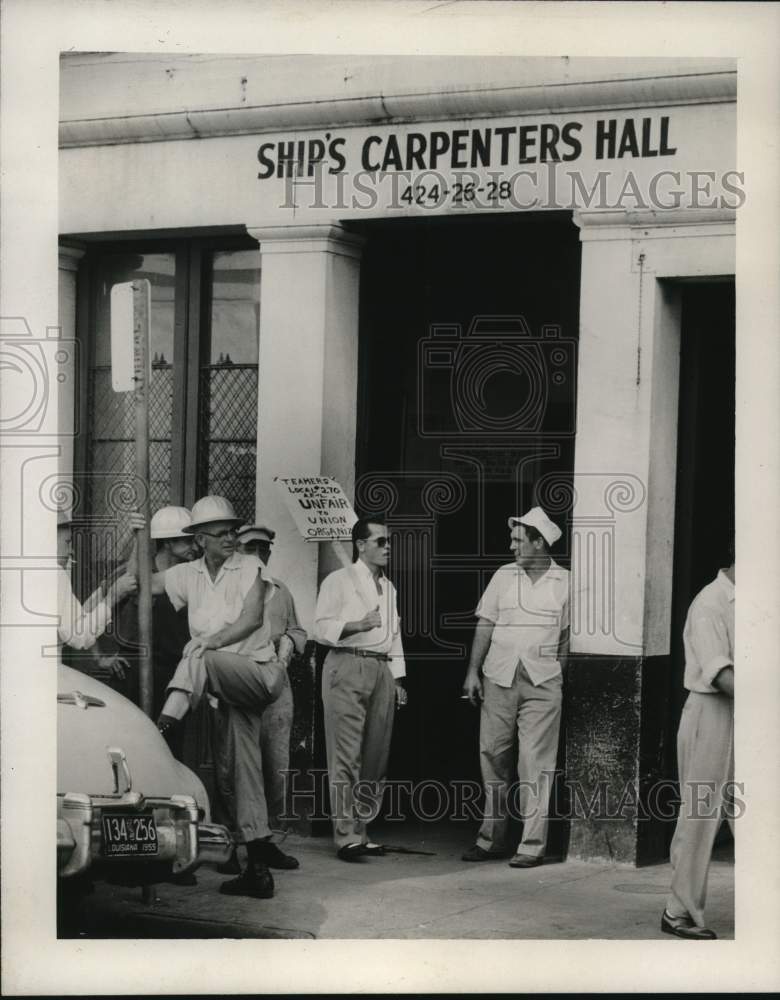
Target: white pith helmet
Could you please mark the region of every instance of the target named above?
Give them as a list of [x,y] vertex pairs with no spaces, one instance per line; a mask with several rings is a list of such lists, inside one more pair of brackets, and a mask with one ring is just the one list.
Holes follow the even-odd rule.
[[237,526],[243,523],[243,519],[236,516],[233,506],[226,498],[214,495],[204,497],[197,501],[193,506],[191,513],[191,524],[183,530],[188,534],[194,534],[203,526],[216,522],[232,522]]
[[191,514],[187,508],[175,506],[167,506],[160,509],[152,516],[150,524],[150,535],[152,540],[159,539],[184,538],[189,537],[186,530],[191,522]]

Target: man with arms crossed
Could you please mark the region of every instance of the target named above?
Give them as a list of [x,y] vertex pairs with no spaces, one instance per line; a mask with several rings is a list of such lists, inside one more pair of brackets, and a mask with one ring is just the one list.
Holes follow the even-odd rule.
[[562,698],[561,660],[567,651],[569,615],[569,572],[555,563],[548,550],[562,534],[540,507],[533,507],[525,516],[508,518],[514,562],[503,566],[494,574],[477,609],[478,620],[463,692],[475,706],[481,698],[480,739],[480,761],[485,793],[485,813],[476,843],[461,858],[475,863],[505,856],[507,821],[507,792],[516,766],[520,813],[524,821],[522,840],[509,866],[528,869],[542,863],[546,845],[549,799],[556,762]]
[[[395,588],[383,573],[389,557],[389,535],[381,517],[358,518],[352,529],[353,564],[332,573],[322,582],[315,613],[315,636],[319,642],[331,647],[324,664],[322,683],[326,745],[335,844],[339,859],[350,862],[364,855],[382,855],[385,849],[367,839],[366,825],[377,813],[381,805],[392,733],[395,706],[406,705],[405,666]],[[361,782],[359,804],[353,794],[356,783]]]

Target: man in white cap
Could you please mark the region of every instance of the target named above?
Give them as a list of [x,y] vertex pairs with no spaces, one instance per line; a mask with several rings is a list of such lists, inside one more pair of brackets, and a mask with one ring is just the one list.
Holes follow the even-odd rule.
[[711,940],[718,936],[704,924],[704,913],[708,873],[713,844],[723,819],[727,819],[733,831],[733,803],[726,792],[733,778],[734,758],[733,733],[734,701],[735,566],[732,548],[729,567],[720,570],[716,578],[699,592],[690,606],[683,633],[685,656],[684,686],[689,692],[682,712],[677,741],[681,805],[671,848],[672,878],[671,892],[661,920],[661,931],[689,940]]
[[274,890],[273,878],[264,860],[265,842],[270,833],[263,783],[259,731],[262,712],[282,691],[286,671],[277,659],[263,611],[275,587],[257,557],[236,552],[236,532],[241,522],[227,499],[218,496],[207,496],[193,504],[191,525],[185,530],[193,535],[204,556],[193,562],[181,563],[153,576],[153,593],[167,593],[175,609],[187,606],[191,639],[170,682],[168,697],[157,726],[167,739],[189,710],[196,707],[206,690],[228,707],[228,723],[235,749],[233,776],[238,837],[247,845],[247,867],[241,875],[219,886],[222,893],[270,899]]
[[[294,705],[287,669],[294,653],[303,654],[307,636],[299,624],[293,598],[287,586],[277,578],[272,577],[276,588],[265,609],[265,617],[279,662],[285,667],[284,684],[281,694],[263,712],[260,727],[260,742],[263,765],[263,777],[270,828],[279,829],[286,808],[287,773],[289,769],[290,742]],[[231,823],[236,823],[233,814],[232,759],[234,751],[224,708],[220,705],[214,717],[214,764],[218,790]],[[238,530],[237,541],[239,552],[256,556],[267,568],[275,535],[273,530],[261,524],[243,526]],[[269,868],[294,869],[299,867],[298,860],[283,851],[268,839],[264,859]],[[235,851],[232,858],[217,869],[227,874],[239,870]]]
[[543,862],[547,833],[549,800],[556,763],[562,699],[562,660],[567,651],[569,617],[569,572],[556,564],[548,550],[561,536],[561,532],[540,507],[533,507],[525,516],[508,518],[514,562],[500,567],[491,580],[476,611],[478,620],[463,692],[473,705],[482,702],[480,725],[480,760],[485,793],[485,812],[476,842],[463,856],[463,861],[485,861],[505,856],[509,787],[516,773],[519,814],[523,821],[522,839],[509,865],[518,869],[535,867]]

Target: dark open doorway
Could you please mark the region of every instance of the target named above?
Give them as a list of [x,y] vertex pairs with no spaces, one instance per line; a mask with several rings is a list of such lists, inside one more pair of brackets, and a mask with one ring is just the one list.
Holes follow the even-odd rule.
[[[395,538],[391,570],[398,589],[407,656],[409,707],[397,715],[389,777],[429,791],[399,808],[442,818],[445,810],[470,794],[457,783],[479,783],[478,712],[460,698],[478,600],[495,568],[510,560],[506,518],[539,502],[540,485],[550,493],[571,482],[573,470],[580,259],[579,235],[569,212],[534,215],[378,222],[359,227],[367,242],[362,263],[356,506],[360,512],[385,511]],[[569,567],[567,508],[555,512],[566,533],[552,555],[563,565]],[[561,822],[550,831],[550,853],[563,854],[565,831]]]
[[[667,715],[665,773],[675,778],[677,774],[676,735],[686,691],[683,686],[684,669],[683,628],[692,597],[716,576],[718,569],[729,564],[728,551],[735,527],[735,284],[732,279],[720,282],[682,285],[680,388],[673,598],[669,705]],[[667,824],[667,849],[673,833],[673,823]]]

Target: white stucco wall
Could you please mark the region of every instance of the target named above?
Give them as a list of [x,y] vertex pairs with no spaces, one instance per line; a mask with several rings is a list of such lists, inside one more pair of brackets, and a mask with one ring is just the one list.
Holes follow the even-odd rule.
[[617,213],[608,222],[595,213],[578,215],[583,243],[581,286],[577,435],[575,455],[574,559],[571,572],[580,589],[571,646],[574,652],[617,655],[663,655],[669,652],[673,564],[680,336],[678,295],[673,278],[732,275],[735,269],[734,224],[722,219],[665,227]]
[[[576,208],[583,239],[579,350],[574,567],[579,584],[573,650],[601,654],[660,654],[668,651],[673,538],[679,321],[669,278],[734,274],[733,200],[724,205],[722,177],[736,167],[735,73],[732,61],[559,59],[519,60],[313,58],[303,73],[298,59],[73,55],[63,59],[60,170],[60,231],[72,235],[247,228],[260,243],[263,261],[260,330],[258,513],[282,529],[273,568],[299,587],[302,616],[310,624],[317,574],[317,555],[297,538],[272,484],[274,475],[334,474],[350,493],[354,477],[358,256],[338,248],[342,223],[358,219],[519,211],[516,201],[456,201],[451,192],[439,202],[401,200],[385,186],[370,203],[353,203],[338,185],[352,178],[372,137],[375,152],[394,137],[402,149],[410,134],[497,132],[576,123],[583,148],[570,163],[528,165],[539,185],[537,208]],[[259,177],[259,146],[339,137],[345,168],[325,175],[318,205],[306,180],[292,194],[280,176]],[[660,171],[666,171],[665,206],[626,204],[566,200],[566,180],[576,176],[588,192],[606,170],[611,197],[630,179],[647,195]],[[651,135],[648,147],[619,156],[593,144],[605,120]],[[476,168],[476,185],[518,171],[520,164],[503,160]],[[697,191],[696,172],[714,172],[713,192]],[[546,203],[553,182],[564,189],[563,203]],[[669,208],[668,191],[682,188],[676,209]]]

